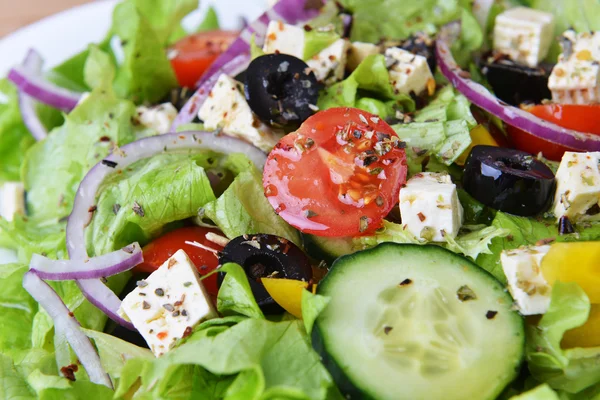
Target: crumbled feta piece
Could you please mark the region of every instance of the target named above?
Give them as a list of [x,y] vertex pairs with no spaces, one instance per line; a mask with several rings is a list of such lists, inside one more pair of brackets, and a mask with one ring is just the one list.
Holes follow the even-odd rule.
[[159,356],[171,349],[178,340],[190,334],[194,326],[205,320],[217,317],[212,301],[201,282],[196,267],[183,250],[179,250],[145,280],[139,281],[137,287],[123,299],[119,314],[131,321],[135,327],[144,338],[155,355]]
[[518,307],[519,311],[524,315],[531,315],[542,314],[546,312],[550,303],[551,292],[551,288],[543,276],[541,268],[541,262],[543,257],[548,253],[550,246],[545,244],[544,246],[524,247],[512,250],[503,250],[501,253],[501,262],[505,276],[506,276],[509,290]]
[[500,52],[509,56],[513,61],[534,67],[547,56],[552,41],[554,37],[554,18],[553,14],[525,7],[515,7],[507,10],[497,16],[495,20],[494,35],[494,50]]
[[349,43],[346,39],[338,39],[332,44],[317,54],[307,61],[307,65],[313,70],[318,81],[325,82],[329,84],[343,79],[345,68]]
[[169,132],[171,126],[177,116],[178,112],[176,108],[170,103],[165,103],[152,107],[139,106],[137,109],[137,119],[142,125],[159,133],[162,134]]
[[289,25],[282,22],[272,20],[268,25],[263,51],[268,54],[275,53],[280,53],[294,56],[300,59],[304,59],[305,41],[305,33],[304,29],[293,25]]
[[572,29],[563,33],[561,44],[564,52],[559,56],[558,62],[554,67],[549,78],[548,85],[554,102],[566,104],[588,104],[600,102],[600,51],[600,32],[576,34]]
[[371,55],[379,54],[381,50],[380,46],[375,44],[362,42],[352,42],[351,46],[348,52],[347,59],[346,69],[352,71],[366,58]]
[[433,77],[426,58],[420,55],[415,55],[410,52],[400,48],[388,48],[385,52],[386,57],[393,59],[394,63],[390,70],[390,79],[396,91],[407,94],[413,92],[418,95],[427,89],[429,81],[434,81]]
[[270,151],[279,140],[279,136],[276,132],[265,125],[253,114],[245,98],[243,85],[239,82],[223,73],[210,92],[208,97],[200,109],[198,115],[207,130],[223,129],[223,133],[232,136],[238,137],[251,143],[265,151]]
[[450,175],[442,173],[428,173],[418,173],[407,181],[405,186],[400,191],[400,209],[402,222],[406,229],[416,237],[438,242],[445,242],[444,236],[456,237],[463,220],[463,209],[458,198],[456,185],[452,183]]
[[0,186],[0,217],[1,217],[8,221],[13,221],[15,213],[25,215],[25,192],[24,185],[20,182],[6,182]]
[[579,153],[575,152],[565,152],[555,176],[557,184],[553,210],[555,217],[558,219],[563,216],[568,217],[572,222],[583,221],[600,221],[600,152]]

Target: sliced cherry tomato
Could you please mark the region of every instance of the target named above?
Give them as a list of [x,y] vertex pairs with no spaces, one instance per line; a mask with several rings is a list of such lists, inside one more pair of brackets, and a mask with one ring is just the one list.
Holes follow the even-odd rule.
[[372,232],[380,227],[382,220],[397,203],[399,191],[406,180],[407,170],[404,146],[390,126],[377,116],[361,110],[350,108],[333,108],[318,113],[307,119],[296,132],[287,135],[278,143],[268,157],[264,172],[263,181],[266,197],[279,215],[290,224],[303,232],[323,236],[354,236]]
[[[550,104],[546,105],[537,105],[528,109],[529,112],[543,119],[565,128],[592,134],[600,135],[600,105],[571,105]],[[542,152],[543,156],[549,159],[559,161],[562,157],[565,151],[575,151],[577,150],[545,140],[513,126],[507,126],[507,131],[512,140],[514,146],[518,149],[534,154]]]
[[[138,272],[151,273],[157,269],[169,258],[180,249],[184,250],[195,265],[201,275],[205,275],[214,270],[218,265],[218,259],[216,254],[210,251],[185,243],[187,241],[196,242],[220,252],[224,248],[210,241],[205,238],[206,233],[211,232],[222,235],[219,230],[195,226],[190,226],[177,229],[168,233],[156,239],[143,248],[144,262],[135,268]],[[203,283],[209,294],[216,296],[218,291],[216,274],[203,280]]]
[[215,60],[218,56],[224,52],[237,37],[240,32],[234,31],[223,31],[219,30],[199,33],[185,37],[173,45],[169,50],[171,64],[176,74],[180,86],[187,87],[194,87],[196,83],[202,75]]

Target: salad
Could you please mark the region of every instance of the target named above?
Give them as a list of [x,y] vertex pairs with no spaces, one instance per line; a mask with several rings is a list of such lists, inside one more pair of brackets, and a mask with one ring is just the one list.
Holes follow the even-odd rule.
[[211,9],[195,32],[183,30],[180,20],[199,6],[196,0],[122,0],[114,10],[112,26],[105,39],[49,70],[35,48],[0,81],[0,393],[2,399],[574,399],[600,399],[600,6],[596,1],[526,0],[339,0],[282,0],[239,31],[220,31],[216,13]]

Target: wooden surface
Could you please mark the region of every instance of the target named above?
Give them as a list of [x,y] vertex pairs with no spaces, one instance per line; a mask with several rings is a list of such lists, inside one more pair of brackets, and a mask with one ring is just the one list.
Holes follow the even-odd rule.
[[29,24],[50,15],[58,12],[90,1],[91,0],[0,0],[0,38],[16,30],[21,27]]

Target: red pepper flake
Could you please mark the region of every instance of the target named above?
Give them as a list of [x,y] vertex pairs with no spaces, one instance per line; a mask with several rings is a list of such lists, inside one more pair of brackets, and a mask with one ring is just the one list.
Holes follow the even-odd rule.
[[535,245],[537,246],[541,246],[549,244],[555,241],[555,238],[547,238],[539,240],[538,240]]
[[175,259],[171,258],[170,260],[169,258],[169,262],[167,266],[168,269],[172,269],[170,268],[177,264],[177,261]]
[[185,300],[186,295],[184,294],[183,294],[180,300],[175,302],[174,305],[175,306],[177,307],[182,305]]
[[70,317],[74,317],[74,313],[73,312],[69,312],[68,314]]
[[95,205],[91,205],[93,206],[89,207],[88,212],[91,213],[95,212],[97,210],[97,206]]
[[159,332],[157,335],[157,338],[160,340],[162,340],[168,336],[168,332],[164,331],[163,332]]
[[277,35],[274,33],[270,33],[267,37],[267,39],[273,41],[277,39]]
[[75,364],[70,364],[70,365],[63,367],[60,368],[60,371],[63,376],[67,379],[71,381],[76,381],[75,374],[78,370],[78,366]]
[[192,327],[191,326],[187,326],[183,334],[182,338],[185,338],[191,335],[192,331]]
[[111,140],[112,139],[108,136],[103,136],[99,138],[100,142],[110,142]]
[[421,222],[425,221],[426,217],[423,213],[419,212],[417,215],[418,217]]

